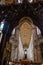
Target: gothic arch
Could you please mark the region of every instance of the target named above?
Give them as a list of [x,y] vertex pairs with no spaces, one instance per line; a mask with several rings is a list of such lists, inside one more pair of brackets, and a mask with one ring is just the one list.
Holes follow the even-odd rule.
[[[19,21],[19,26],[21,26],[25,21],[23,20],[27,20],[27,23],[31,25],[33,24],[33,22],[31,18],[29,17],[22,17]],[[24,22],[23,23],[23,21],[24,21]],[[18,26],[17,25],[17,27],[18,27]]]

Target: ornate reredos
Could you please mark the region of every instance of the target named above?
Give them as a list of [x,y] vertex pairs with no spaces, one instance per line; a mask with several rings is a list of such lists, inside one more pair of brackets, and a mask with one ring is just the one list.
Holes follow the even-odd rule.
[[20,34],[22,44],[24,45],[22,46],[28,48],[29,46],[29,45],[31,38],[33,27],[32,28],[33,24],[32,20],[28,17],[23,17],[19,22],[19,26],[18,26]]

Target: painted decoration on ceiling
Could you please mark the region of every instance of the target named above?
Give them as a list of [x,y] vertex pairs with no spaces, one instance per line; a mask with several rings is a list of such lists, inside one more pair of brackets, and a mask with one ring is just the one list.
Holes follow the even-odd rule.
[[21,40],[24,48],[25,46],[26,48],[30,46],[29,45],[31,39],[32,31],[32,27],[30,23],[32,21],[28,21],[30,20],[24,18],[21,22],[23,22],[20,27],[20,32]]

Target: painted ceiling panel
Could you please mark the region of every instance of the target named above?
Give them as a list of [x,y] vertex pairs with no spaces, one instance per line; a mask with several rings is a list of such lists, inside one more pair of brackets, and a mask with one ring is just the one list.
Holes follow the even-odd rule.
[[24,46],[28,47],[30,42],[32,31],[32,26],[28,23],[31,21],[25,20],[22,21],[23,23],[20,28],[20,33],[23,46],[26,47]]

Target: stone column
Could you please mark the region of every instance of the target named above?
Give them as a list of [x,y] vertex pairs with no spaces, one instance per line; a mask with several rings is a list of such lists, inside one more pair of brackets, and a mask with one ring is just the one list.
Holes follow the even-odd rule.
[[38,46],[36,46],[34,51],[35,51],[34,55],[35,59],[35,62],[41,62],[41,56],[40,47]]
[[37,50],[38,52],[37,47],[38,44],[37,39],[37,26],[36,28],[35,26],[34,31],[35,29],[34,34],[35,32],[34,37],[34,60],[36,63],[38,59],[37,56]]
[[39,45],[38,48],[38,62],[41,62],[41,51]]
[[38,52],[37,54],[37,48],[34,48],[34,61],[37,62],[38,60],[37,56]]
[[14,52],[15,54],[14,49],[14,45],[12,44],[11,56],[11,61],[14,61]]

